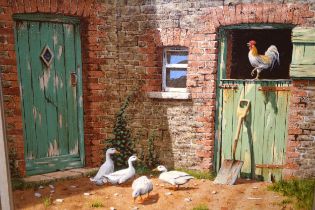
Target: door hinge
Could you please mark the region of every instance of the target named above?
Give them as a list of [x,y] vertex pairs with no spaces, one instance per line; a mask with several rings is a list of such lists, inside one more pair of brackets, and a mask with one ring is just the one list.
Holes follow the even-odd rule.
[[258,90],[261,91],[290,91],[290,87],[278,87],[270,86],[267,86],[263,87],[259,87]]
[[226,89],[238,89],[238,85],[232,84],[222,84],[224,85],[219,85],[219,88]]
[[284,168],[284,165],[269,164],[256,164],[256,168],[263,168],[276,169],[280,169]]

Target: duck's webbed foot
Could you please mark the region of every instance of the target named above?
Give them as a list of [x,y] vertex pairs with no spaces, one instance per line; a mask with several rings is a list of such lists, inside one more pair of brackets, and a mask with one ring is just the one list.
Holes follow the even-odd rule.
[[140,204],[142,204],[144,202],[144,198],[143,200],[142,196],[140,196],[140,200],[138,199],[137,203]]

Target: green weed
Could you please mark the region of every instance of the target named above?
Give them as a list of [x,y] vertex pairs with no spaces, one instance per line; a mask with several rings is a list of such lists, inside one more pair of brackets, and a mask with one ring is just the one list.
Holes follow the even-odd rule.
[[[268,189],[273,191],[278,192],[290,198],[294,198],[297,202],[295,204],[295,208],[298,209],[306,209],[304,210],[312,209],[313,200],[315,183],[315,179],[310,179],[312,180],[297,180],[281,181],[277,182],[272,185],[268,187]],[[286,202],[290,202],[288,201],[283,201]]]
[[96,208],[104,207],[103,203],[99,201],[94,201],[91,205],[91,207]]
[[43,200],[44,207],[47,208],[52,204],[52,200],[50,196],[48,197],[44,197]]
[[208,205],[203,204],[199,204],[199,205],[193,208],[192,210],[208,210],[210,209],[206,206]]

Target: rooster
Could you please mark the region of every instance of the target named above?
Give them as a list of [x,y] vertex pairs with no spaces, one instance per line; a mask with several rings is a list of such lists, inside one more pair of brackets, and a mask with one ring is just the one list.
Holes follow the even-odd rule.
[[274,66],[276,63],[280,65],[279,54],[279,53],[276,46],[272,45],[269,47],[265,53],[265,55],[259,55],[256,46],[256,41],[252,40],[247,43],[247,44],[249,48],[248,58],[249,58],[250,63],[254,68],[251,73],[252,77],[256,71],[257,74],[255,79],[259,79],[260,72],[266,69],[268,69],[272,70],[274,67]]

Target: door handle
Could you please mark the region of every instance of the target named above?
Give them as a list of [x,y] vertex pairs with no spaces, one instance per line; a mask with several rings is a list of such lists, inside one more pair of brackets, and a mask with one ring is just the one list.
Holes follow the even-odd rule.
[[77,84],[77,74],[74,72],[72,72],[71,75],[71,84],[74,88]]

